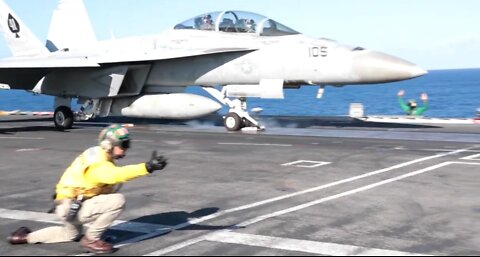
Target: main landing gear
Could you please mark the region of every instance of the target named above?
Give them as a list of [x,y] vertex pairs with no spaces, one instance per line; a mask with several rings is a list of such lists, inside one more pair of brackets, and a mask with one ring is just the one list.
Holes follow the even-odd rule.
[[250,116],[247,110],[246,99],[245,97],[241,97],[233,100],[230,100],[226,95],[224,91],[221,92],[216,89],[212,87],[203,87],[203,89],[209,93],[218,100],[224,104],[229,106],[229,112],[224,118],[224,124],[225,128],[229,131],[238,131],[244,129],[260,131],[265,129],[265,127],[260,125],[259,122]]
[[73,125],[74,117],[73,111],[70,108],[66,106],[60,106],[55,109],[54,116],[54,121],[55,127],[59,130],[71,129]]
[[78,121],[82,120],[82,121],[91,119],[94,115],[93,112],[95,103],[94,100],[87,100],[81,108],[79,112],[73,112],[70,106],[70,102],[65,100],[65,98],[56,99],[56,103],[62,102],[60,106],[56,107],[53,118],[54,122],[55,128],[61,131],[71,129],[73,126],[74,121]]

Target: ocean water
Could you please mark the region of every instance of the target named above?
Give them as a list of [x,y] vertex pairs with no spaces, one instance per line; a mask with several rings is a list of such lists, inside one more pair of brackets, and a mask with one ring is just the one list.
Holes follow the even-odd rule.
[[[306,86],[296,89],[285,89],[285,99],[267,99],[249,98],[247,102],[249,109],[260,106],[263,110],[260,115],[306,116],[341,116],[348,115],[350,103],[363,103],[365,115],[404,115],[397,101],[397,92],[401,89],[405,90],[405,100],[414,99],[421,105],[420,94],[426,92],[429,97],[428,103],[429,107],[423,116],[443,118],[467,118],[476,116],[476,109],[480,107],[480,69],[459,69],[457,70],[435,70],[422,77],[400,82],[370,85],[355,85],[340,87],[326,87],[323,98],[317,100],[316,96],[318,87]],[[28,92],[16,90],[0,90],[0,110],[45,111],[53,111],[53,96],[35,95]],[[188,87],[187,92],[208,96],[208,94],[198,87]],[[223,107],[218,113],[224,114],[229,110]]]

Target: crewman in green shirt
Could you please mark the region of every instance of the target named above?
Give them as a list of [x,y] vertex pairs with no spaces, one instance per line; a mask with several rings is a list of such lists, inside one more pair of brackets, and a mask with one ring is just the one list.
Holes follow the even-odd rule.
[[410,100],[406,103],[403,98],[405,92],[404,90],[400,90],[397,95],[398,97],[398,101],[401,107],[406,113],[407,115],[418,116],[422,115],[427,109],[428,107],[428,96],[425,92],[421,94],[421,99],[423,103],[423,105],[419,107],[416,102],[415,100]]

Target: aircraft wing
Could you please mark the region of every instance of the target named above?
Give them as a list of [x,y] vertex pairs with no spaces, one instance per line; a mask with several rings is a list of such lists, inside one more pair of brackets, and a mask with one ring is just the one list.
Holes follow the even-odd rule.
[[54,56],[50,55],[39,57],[17,57],[0,59],[0,83],[8,84],[13,89],[17,89],[32,90],[38,81],[47,74],[57,69],[74,68],[101,68],[102,65],[119,65],[139,63],[152,62],[161,60],[181,58],[222,53],[239,52],[244,52],[246,53],[257,50],[248,48],[208,48],[210,49],[188,50],[174,50],[168,49],[156,50],[151,52],[122,54],[110,54],[99,56],[85,57],[87,56]]

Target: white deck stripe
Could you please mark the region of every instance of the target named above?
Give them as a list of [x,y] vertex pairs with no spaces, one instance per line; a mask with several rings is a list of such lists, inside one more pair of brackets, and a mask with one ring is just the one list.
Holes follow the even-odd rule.
[[9,194],[3,195],[0,196],[0,199],[19,198],[37,196],[45,191],[44,189],[37,189],[35,190],[30,190],[18,193]]
[[260,216],[246,221],[237,225],[242,227],[251,225],[267,219],[275,217],[297,211],[316,205],[333,200],[368,190],[390,183],[409,177],[410,177],[446,166],[451,164],[455,162],[445,162],[427,168],[408,173],[392,178],[375,183],[341,193],[320,199],[279,211],[269,214]]
[[212,234],[219,233],[222,231],[217,231],[219,232],[211,232],[205,236],[202,236],[184,241],[162,249],[142,256],[159,256],[168,254],[181,249],[195,244],[203,241],[206,240],[207,236],[211,235]]
[[457,161],[453,162],[450,163],[454,164],[458,164],[473,165],[480,165],[480,163],[476,163],[466,162],[460,162]]
[[[201,218],[193,219],[188,222],[176,225],[171,229],[176,230],[180,229],[212,219],[231,213],[248,209],[286,199],[320,190],[353,181],[368,177],[393,170],[429,160],[465,152],[478,147],[476,144],[475,146],[446,153],[426,157],[403,163],[387,168],[371,172],[350,178],[305,190],[290,194],[242,206],[215,213]],[[146,255],[162,255],[201,241],[203,240],[197,237],[196,239],[188,240],[183,243],[180,243],[164,249]],[[127,245],[122,242],[118,243],[123,246]]]
[[[12,210],[0,208],[0,218],[16,220],[28,220],[32,221],[48,223],[53,224],[62,224],[62,222],[55,214],[51,214],[39,212]],[[112,225],[110,229],[119,230],[138,233],[143,233],[147,234],[156,232],[161,231],[171,231],[171,227],[156,224],[142,223],[136,222],[132,222],[120,220],[116,220]]]
[[57,224],[61,224],[61,221],[53,214],[38,212],[26,211],[12,210],[1,208],[0,209],[0,218],[16,220],[27,220],[41,222]]
[[43,150],[39,148],[22,148],[24,149],[19,149],[15,151],[18,152],[27,152],[36,151]]
[[206,237],[206,240],[211,241],[224,243],[245,245],[252,246],[283,250],[323,255],[344,256],[422,256],[426,256],[423,254],[419,254],[407,252],[362,247],[356,246],[322,242],[303,240],[267,236],[246,234],[231,232],[222,232],[220,233],[214,233]]
[[289,194],[261,201],[255,203],[249,204],[219,212],[201,218],[193,219],[187,223],[180,224],[174,227],[174,229],[180,229],[192,224],[197,224],[204,221],[216,218],[223,215],[230,213],[244,210],[249,209],[263,205],[286,199],[313,192],[328,188],[353,181],[383,173],[408,166],[414,164],[437,158],[439,158],[464,152],[479,146],[472,147],[458,150],[443,154],[439,154],[427,157],[422,158],[407,162],[403,163],[387,168],[367,173],[346,179],[334,182],[320,186]]
[[480,154],[473,154],[475,155],[471,155],[466,157],[461,158],[461,159],[466,160],[479,160],[477,159],[480,155]]
[[[426,151],[443,152],[448,152],[455,151],[455,149],[417,149],[420,151]],[[467,150],[464,152],[469,152],[476,153],[480,152],[480,150]]]
[[258,143],[236,143],[220,142],[219,145],[234,145],[251,146],[273,146],[290,147],[294,145],[288,144],[276,144],[262,143],[264,144]]
[[[260,216],[257,217],[238,224],[237,227],[245,227],[264,220],[289,213],[304,209],[318,204],[337,199],[342,197],[347,196],[381,186],[382,185],[394,182],[399,180],[417,175],[433,170],[452,164],[470,164],[479,165],[475,163],[449,162],[445,162],[430,167],[401,175],[390,179],[385,180],[362,187],[331,196],[320,199],[300,205],[269,214]],[[154,252],[144,255],[147,256],[156,256],[168,254],[172,252],[207,239],[210,236],[215,233],[220,233],[218,232],[213,232],[206,235],[188,240]],[[228,231],[227,229],[222,231]]]
[[46,138],[38,137],[15,137],[11,136],[13,137],[0,137],[0,139],[14,139],[29,140],[43,140]]

